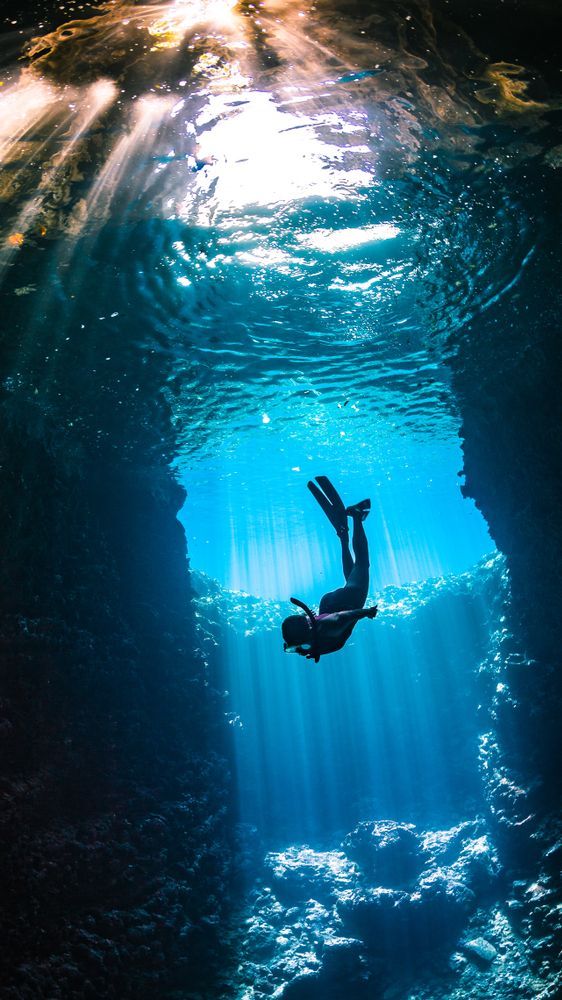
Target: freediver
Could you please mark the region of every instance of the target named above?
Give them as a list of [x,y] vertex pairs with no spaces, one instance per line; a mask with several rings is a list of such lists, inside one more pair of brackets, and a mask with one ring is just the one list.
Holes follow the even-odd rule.
[[[341,649],[349,638],[356,623],[363,618],[375,619],[377,607],[364,608],[369,586],[369,560],[368,543],[363,524],[370,510],[371,502],[367,499],[346,508],[336,489],[326,476],[317,476],[316,483],[309,481],[307,486],[334,527],[341,542],[343,571],[346,583],[343,587],[324,595],[321,599],[317,616],[301,600],[291,597],[291,602],[302,609],[306,614],[289,616],[281,623],[285,651],[293,650],[300,655],[318,662],[321,656]],[[350,552],[348,518],[352,518],[353,526],[352,542],[355,561]]]

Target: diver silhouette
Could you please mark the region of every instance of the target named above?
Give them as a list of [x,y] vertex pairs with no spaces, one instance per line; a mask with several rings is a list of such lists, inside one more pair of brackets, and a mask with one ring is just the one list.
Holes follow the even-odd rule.
[[[368,543],[363,524],[370,510],[371,504],[369,498],[346,508],[336,489],[326,476],[318,476],[315,483],[311,481],[306,484],[337,532],[341,544],[343,571],[346,582],[345,586],[322,596],[317,616],[301,601],[291,596],[291,602],[303,610],[305,615],[291,615],[282,622],[282,630],[285,651],[291,649],[300,655],[318,662],[321,656],[341,649],[349,638],[356,623],[363,618],[376,618],[377,606],[364,609],[369,585],[369,560]],[[355,561],[350,553],[348,517],[352,517],[353,527],[352,543]]]

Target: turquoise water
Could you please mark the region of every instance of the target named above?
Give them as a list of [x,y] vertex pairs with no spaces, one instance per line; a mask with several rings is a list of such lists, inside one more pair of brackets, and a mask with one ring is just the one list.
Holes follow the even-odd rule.
[[487,655],[491,608],[501,566],[492,560],[467,574],[403,587],[389,587],[374,596],[380,607],[376,623],[361,622],[343,651],[311,664],[279,649],[279,618],[287,613],[286,605],[216,592],[196,576],[195,587],[203,596],[199,612],[216,623],[230,693],[228,717],[235,736],[241,821],[256,827],[265,841],[277,849],[292,842],[334,847],[357,823],[374,817],[443,827],[481,810],[481,789],[477,763],[480,727],[478,717],[478,684],[473,669]]
[[376,453],[376,448],[352,440],[341,443],[339,426],[349,426],[338,412],[324,432],[327,438],[322,447],[312,448],[297,435],[259,426],[236,446],[225,446],[223,456],[191,464],[182,478],[190,495],[180,517],[188,533],[191,564],[229,588],[267,599],[284,600],[293,593],[311,604],[317,603],[321,594],[342,584],[341,554],[334,532],[306,489],[306,481],[320,473],[329,475],[350,501],[371,495],[373,506],[367,527],[371,546],[372,594],[379,592],[385,585],[414,582],[466,570],[494,547],[482,519],[471,503],[461,498],[458,472],[462,459],[458,440],[409,444],[391,427],[382,441],[386,462]]
[[[470,329],[477,338],[480,318],[506,297],[517,295],[521,277],[540,246],[548,212],[529,180],[543,152],[542,113],[525,66],[495,71],[462,33],[434,35],[429,19],[392,4],[366,10],[267,5],[260,11],[217,4],[116,5],[86,37],[83,26],[36,47],[32,71],[6,61],[0,107],[3,239],[0,276],[5,315],[2,385],[8,413],[27,419],[38,435],[63,441],[69,456],[140,467],[160,450],[188,492],[181,513],[196,587],[208,597],[199,607],[202,642],[218,650],[235,748],[240,817],[276,846],[307,838],[331,844],[357,821],[373,815],[432,824],[458,822],[479,808],[477,692],[471,677],[486,649],[489,627],[494,545],[480,512],[462,494],[462,426],[451,372]],[[381,604],[377,622],[361,622],[348,646],[316,667],[284,654],[279,627],[292,594],[314,605],[342,581],[337,539],[305,488],[309,477],[329,474],[349,503],[370,496],[371,598]],[[555,152],[541,169],[559,167]]]

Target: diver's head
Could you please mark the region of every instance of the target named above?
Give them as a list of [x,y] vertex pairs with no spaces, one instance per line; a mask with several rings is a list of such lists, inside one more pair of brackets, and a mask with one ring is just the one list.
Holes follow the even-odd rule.
[[281,627],[286,650],[289,647],[294,647],[311,641],[311,627],[307,617],[300,615],[291,615],[284,620]]

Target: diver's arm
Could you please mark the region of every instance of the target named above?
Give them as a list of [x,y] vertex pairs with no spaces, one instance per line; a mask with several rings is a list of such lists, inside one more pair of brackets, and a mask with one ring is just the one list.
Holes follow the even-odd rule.
[[345,643],[355,625],[360,620],[366,618],[374,618],[377,612],[376,607],[365,609],[357,609],[348,611],[336,612],[318,616],[317,621],[320,635],[331,644],[342,638]]
[[353,624],[362,619],[367,618],[374,619],[377,614],[378,607],[374,606],[370,608],[350,610],[348,611],[336,612],[322,616],[319,616],[318,620],[324,623],[333,623],[342,626],[347,626]]

